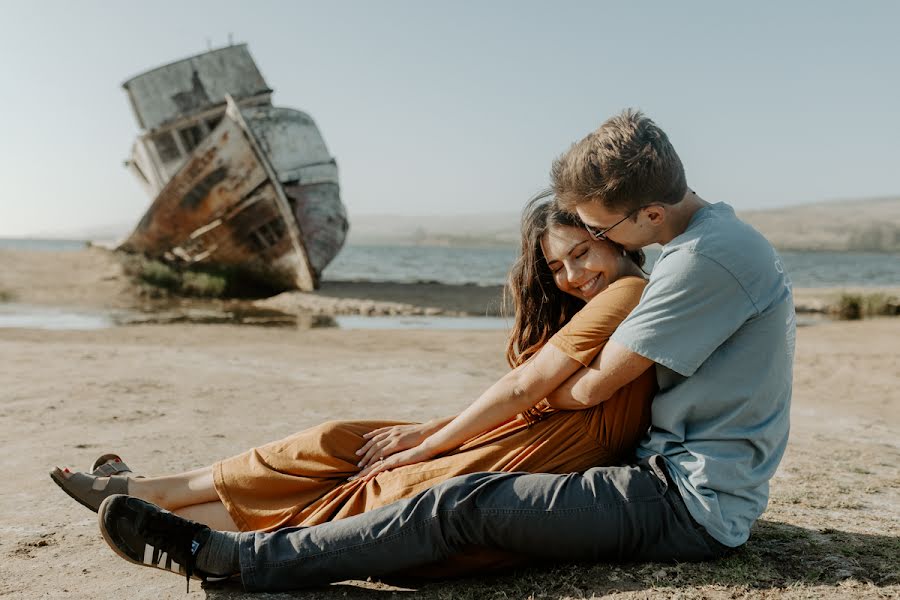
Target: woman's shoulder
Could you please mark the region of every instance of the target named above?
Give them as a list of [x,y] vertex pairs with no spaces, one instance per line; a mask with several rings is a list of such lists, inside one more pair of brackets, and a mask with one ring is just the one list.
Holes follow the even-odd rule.
[[637,304],[647,284],[647,280],[642,277],[636,276],[626,276],[618,279],[610,284],[601,292],[591,299],[585,307],[594,310],[601,310],[604,306],[617,308],[623,305],[629,311]]
[[648,281],[646,278],[634,275],[629,275],[620,278],[610,284],[605,291],[616,289],[620,289],[637,288],[642,290],[647,285]]
[[642,293],[648,282],[644,277],[629,275],[620,278],[609,284],[598,296],[591,300],[592,302],[603,295],[608,298],[612,296],[617,297],[623,296],[628,297],[637,294],[638,296]]

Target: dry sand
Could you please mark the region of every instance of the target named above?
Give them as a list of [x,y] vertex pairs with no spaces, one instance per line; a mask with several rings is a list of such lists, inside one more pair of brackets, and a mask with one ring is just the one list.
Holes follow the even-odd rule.
[[[134,567],[115,557],[99,536],[95,515],[66,497],[46,475],[54,464],[84,468],[100,453],[114,449],[142,473],[159,474],[200,466],[328,419],[396,418],[418,420],[458,411],[506,370],[502,357],[504,341],[501,331],[366,331],[286,329],[191,324],[132,326],[85,332],[0,329],[0,429],[6,485],[0,487],[0,596],[15,598],[184,598],[183,581],[165,573]],[[620,598],[793,598],[900,597],[900,368],[900,318],[855,322],[832,322],[799,329],[792,431],[788,452],[772,484],[772,501],[749,544],[735,556],[709,565],[588,565],[530,569],[517,574],[429,584],[414,591],[357,581],[315,591],[257,597],[373,598],[388,595],[433,598],[549,598],[610,596]],[[110,264],[91,251],[89,264],[73,256],[62,271],[49,266],[26,273],[9,262],[10,253],[0,253],[0,289],[12,290],[21,301],[60,304],[80,300],[83,306],[127,306],[131,300]],[[194,584],[193,597],[234,598],[244,596],[237,587],[203,589]]]

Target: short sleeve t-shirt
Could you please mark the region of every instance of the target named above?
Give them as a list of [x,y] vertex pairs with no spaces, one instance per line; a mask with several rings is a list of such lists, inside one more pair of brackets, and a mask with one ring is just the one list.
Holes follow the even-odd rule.
[[638,448],[638,457],[662,454],[692,516],[716,539],[731,547],[746,542],[752,523],[762,514],[768,502],[768,485],[785,451],[788,435],[796,320],[789,279],[777,253],[763,236],[737,218],[731,206],[721,203],[704,207],[695,213],[685,232],[664,246],[638,306],[613,334],[612,339],[656,363],[659,391],[653,401],[650,431]]

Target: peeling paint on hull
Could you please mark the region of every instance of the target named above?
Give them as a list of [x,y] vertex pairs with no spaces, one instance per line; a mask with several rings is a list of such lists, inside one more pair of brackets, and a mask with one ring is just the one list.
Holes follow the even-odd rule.
[[318,276],[308,261],[302,234],[280,182],[271,177],[265,163],[266,158],[254,150],[252,133],[243,126],[237,106],[231,105],[219,125],[195,150],[190,158],[161,191],[134,232],[120,247],[124,250],[192,265],[214,265],[243,269],[277,288],[311,290],[317,286]]
[[[348,229],[347,213],[340,199],[337,167],[311,117],[300,111],[270,105],[270,91],[244,45],[225,48],[167,65],[130,79],[125,86],[140,124],[149,126],[136,141],[128,165],[155,198],[133,233],[121,244],[120,249],[183,264],[235,268],[277,289],[316,289],[323,270],[342,248]],[[244,97],[222,96],[223,84],[244,90]]]

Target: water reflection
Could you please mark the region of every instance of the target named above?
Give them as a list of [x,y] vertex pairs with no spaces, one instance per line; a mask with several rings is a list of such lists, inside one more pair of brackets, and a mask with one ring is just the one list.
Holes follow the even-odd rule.
[[512,321],[496,317],[460,317],[438,316],[374,316],[346,315],[333,318],[339,328],[351,330],[366,329],[416,329],[439,330],[508,330]]
[[[336,328],[350,330],[390,330],[409,329],[432,330],[508,330],[512,321],[497,317],[410,316],[385,316],[288,314],[277,311],[250,307],[224,310],[196,308],[173,308],[148,312],[126,311],[91,311],[0,302],[0,329],[11,328],[54,330],[97,330],[131,325],[202,324],[225,324],[305,330],[323,328]],[[797,321],[798,326],[811,326],[832,320],[827,315],[800,315]]]
[[231,324],[304,330],[323,328],[336,328],[352,330],[369,329],[488,330],[508,330],[509,324],[505,319],[490,317],[406,316],[380,316],[374,317],[355,315],[335,316],[310,314],[288,314],[273,310],[250,307],[231,307],[227,309],[171,307],[146,312],[132,311],[93,311],[10,303],[0,303],[0,328],[14,328],[56,330],[97,330],[130,325],[203,324]]
[[110,328],[116,324],[114,315],[108,312],[80,311],[56,307],[33,306],[14,303],[1,303],[0,308],[0,328],[20,328],[50,330],[94,330]]

